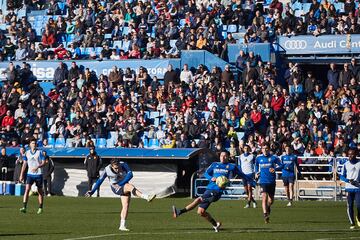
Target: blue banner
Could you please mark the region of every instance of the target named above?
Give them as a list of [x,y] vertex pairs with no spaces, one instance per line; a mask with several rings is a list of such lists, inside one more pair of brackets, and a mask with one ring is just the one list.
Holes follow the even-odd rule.
[[[116,66],[124,70],[129,67],[137,73],[138,73],[140,66],[146,68],[150,76],[156,76],[162,80],[169,64],[172,64],[174,69],[179,68],[180,70],[180,59],[167,59],[145,60],[133,60],[106,61],[88,61],[76,60],[76,62],[82,69],[88,68],[93,71],[95,71],[98,75],[103,74],[108,75],[113,66]],[[31,69],[38,80],[52,80],[54,75],[55,70],[59,65],[59,61],[26,61],[31,65]],[[0,62],[0,80],[5,80],[6,76],[2,73],[8,66],[8,62]],[[72,61],[63,61],[70,69]],[[15,65],[21,66],[23,61],[19,62],[14,62]]]
[[260,56],[260,57],[263,62],[267,62],[271,61],[271,47],[270,43],[251,43],[249,44],[229,44],[228,47],[228,54],[229,62],[234,63],[235,63],[237,58],[239,55],[240,50],[242,50],[247,53],[251,51],[256,55]]
[[356,34],[352,35],[322,35],[317,37],[313,36],[303,36],[283,37],[279,37],[279,51],[283,51],[289,55],[317,54],[341,54],[356,53],[360,53],[360,34]]

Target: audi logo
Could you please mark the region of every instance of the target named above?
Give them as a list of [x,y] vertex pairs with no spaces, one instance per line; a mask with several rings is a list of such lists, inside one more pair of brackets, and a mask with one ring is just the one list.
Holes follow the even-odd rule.
[[307,45],[307,42],[304,40],[287,40],[284,45],[285,47],[285,49],[294,50],[299,50],[306,49]]

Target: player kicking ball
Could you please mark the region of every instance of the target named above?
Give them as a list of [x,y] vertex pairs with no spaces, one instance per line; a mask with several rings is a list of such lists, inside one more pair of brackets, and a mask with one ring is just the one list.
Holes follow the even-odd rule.
[[229,155],[227,151],[222,151],[220,155],[220,162],[216,162],[212,163],[206,171],[204,175],[209,181],[209,183],[206,190],[202,196],[197,198],[191,203],[182,209],[177,209],[174,205],[172,208],[173,213],[173,217],[176,218],[183,214],[192,210],[198,206],[197,213],[212,225],[215,232],[219,231],[222,222],[217,222],[207,211],[207,209],[211,203],[218,201],[221,197],[223,191],[228,183],[228,179],[231,172],[232,173],[240,177],[245,178],[249,181],[253,181],[241,171],[239,169],[236,165],[228,162]]
[[128,182],[133,178],[133,174],[128,165],[127,164],[116,159],[112,159],[110,164],[105,167],[105,171],[101,177],[97,181],[95,185],[92,190],[87,192],[85,196],[88,197],[92,196],[102,184],[106,177],[109,179],[113,193],[120,196],[122,205],[120,225],[119,230],[122,231],[130,231],[126,226],[126,221],[128,214],[129,207],[130,203],[131,193],[136,196],[146,200],[150,203],[157,195],[152,195],[144,194],[138,190],[135,186]]
[[42,150],[37,149],[36,139],[31,139],[29,145],[30,145],[30,149],[26,151],[23,159],[24,163],[22,166],[21,172],[19,180],[23,182],[26,169],[28,166],[25,191],[23,199],[23,206],[19,211],[26,214],[29,195],[32,185],[35,183],[38,189],[38,198],[39,206],[37,214],[43,213],[43,200],[44,196],[43,187],[43,171],[42,167],[46,164],[44,155]]
[[[348,152],[348,161],[344,165],[342,169],[342,174],[340,179],[345,182],[345,190],[347,194],[347,212],[350,223],[350,229],[355,229],[355,220],[357,226],[360,227],[360,161],[356,157],[356,150],[351,148]],[[355,200],[357,211],[357,215],[354,219],[354,202]]]
[[262,154],[258,156],[257,155],[255,167],[256,175],[256,179],[258,179],[258,183],[260,184],[262,197],[262,206],[264,217],[265,223],[269,223],[270,219],[271,205],[273,205],[276,186],[276,175],[275,170],[281,170],[283,166],[280,160],[277,156],[270,154],[270,145],[266,143],[262,145]]

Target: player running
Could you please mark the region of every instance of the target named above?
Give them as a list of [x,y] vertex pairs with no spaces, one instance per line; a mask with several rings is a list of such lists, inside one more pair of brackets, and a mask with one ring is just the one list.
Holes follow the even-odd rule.
[[275,171],[282,169],[282,164],[280,160],[277,156],[270,154],[270,147],[268,143],[264,143],[262,147],[262,155],[257,156],[255,165],[256,179],[258,179],[258,183],[260,184],[262,195],[262,205],[265,223],[270,223],[270,218],[271,206],[274,202],[274,198],[276,185],[276,175]]
[[[342,174],[340,179],[346,183],[345,188],[346,193],[347,191],[347,212],[350,223],[351,224],[350,229],[355,229],[355,220],[358,227],[360,227],[360,161],[356,157],[356,150],[350,149],[348,152],[348,156],[349,160],[344,165],[342,169]],[[354,220],[354,209],[353,211],[354,204],[355,200],[357,211],[357,215]]]
[[210,223],[211,223],[215,231],[218,232],[222,222],[218,222],[206,211],[210,204],[219,200],[222,194],[225,187],[221,188],[216,184],[216,179],[221,176],[229,177],[231,173],[235,176],[237,175],[248,180],[248,181],[252,181],[249,177],[244,174],[236,165],[228,162],[229,155],[227,151],[222,151],[220,155],[220,162],[216,162],[212,163],[206,171],[204,175],[210,182],[209,183],[206,190],[202,196],[197,198],[191,203],[184,208],[179,211],[174,205],[172,208],[173,213],[173,217],[176,218],[185,213],[192,210],[199,205],[197,212],[198,214]]
[[292,149],[289,145],[285,145],[285,155],[281,156],[281,161],[283,165],[282,173],[282,177],[284,185],[287,198],[289,202],[288,202],[287,206],[290,207],[292,206],[292,203],[294,195],[294,191],[295,173],[295,165],[299,174],[301,174],[300,168],[298,163],[298,159],[296,155],[292,153]]
[[37,214],[43,213],[43,200],[44,196],[43,187],[43,168],[46,164],[44,155],[42,150],[37,149],[36,139],[30,139],[30,149],[25,152],[23,159],[24,163],[22,167],[19,180],[23,182],[26,169],[28,167],[27,175],[26,180],[26,186],[24,195],[23,200],[23,207],[19,209],[21,213],[26,213],[29,194],[32,185],[35,183],[38,189],[38,198],[39,206]]
[[127,164],[116,159],[112,159],[110,164],[105,167],[105,171],[101,177],[97,181],[95,185],[92,190],[87,192],[85,196],[89,197],[93,195],[104,181],[107,176],[109,179],[113,193],[120,196],[122,205],[120,225],[119,230],[124,231],[130,231],[126,226],[126,220],[128,213],[130,203],[131,193],[136,196],[146,200],[150,203],[157,195],[152,195],[144,194],[138,190],[135,186],[128,182],[133,178],[133,174],[128,165]]
[[[250,179],[254,179],[255,175],[255,156],[251,153],[250,152],[250,148],[247,144],[244,147],[244,153],[240,155],[240,156],[238,160],[238,164],[242,172],[250,178]],[[252,201],[253,203],[253,208],[257,208],[257,204],[253,196],[252,192],[254,185],[251,183],[255,181],[249,181],[248,182],[246,178],[243,179],[243,184],[246,192],[248,196],[247,198],[248,200],[246,206],[243,208],[249,208],[251,203]]]

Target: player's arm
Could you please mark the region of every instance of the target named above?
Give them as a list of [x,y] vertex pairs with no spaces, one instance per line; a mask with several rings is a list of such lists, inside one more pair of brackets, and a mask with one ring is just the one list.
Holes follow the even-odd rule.
[[36,172],[39,168],[41,168],[45,166],[47,162],[43,153],[43,151],[41,151],[39,155],[39,159],[41,162],[41,164],[40,164],[36,167],[33,169],[31,169],[32,172]]
[[240,168],[240,167],[235,166],[234,170],[234,174],[238,176],[243,179],[245,179],[249,182],[255,183],[255,181],[250,177],[244,174]]
[[344,182],[349,183],[350,181],[351,180],[347,179],[347,175],[346,166],[344,163],[342,170],[342,173],[340,177],[340,181],[341,180]]
[[274,161],[276,165],[275,170],[275,171],[279,171],[283,169],[285,165],[283,164],[279,157],[275,156],[275,161]]
[[260,175],[260,170],[258,157],[256,157],[255,160],[255,179],[258,179]]
[[26,156],[23,156],[23,164],[22,166],[20,175],[19,180],[21,182],[23,182],[24,178],[24,176],[27,166],[27,160]]
[[216,180],[215,176],[214,178],[213,175],[213,169],[214,167],[212,163],[206,170],[204,174],[204,177],[211,182],[211,181],[215,182]]
[[104,171],[103,175],[97,180],[95,185],[92,190],[87,192],[85,195],[87,197],[89,197],[95,193],[101,185],[107,176],[106,172]]
[[122,169],[126,172],[126,176],[121,181],[117,183],[120,186],[122,186],[129,182],[133,177],[133,174],[131,170],[127,164],[126,163],[122,163],[121,165]]

